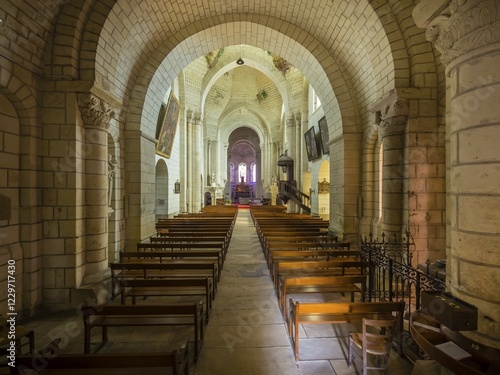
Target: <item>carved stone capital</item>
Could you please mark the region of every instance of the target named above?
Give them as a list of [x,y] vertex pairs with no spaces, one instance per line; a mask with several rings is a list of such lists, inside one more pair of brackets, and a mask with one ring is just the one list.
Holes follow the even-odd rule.
[[87,127],[99,128],[105,130],[109,128],[110,121],[115,115],[114,111],[107,102],[90,93],[83,94],[80,94],[78,100],[78,105],[84,125]]
[[288,127],[290,128],[295,126],[295,119],[293,115],[289,116],[285,119],[285,124],[288,129]]
[[441,59],[444,65],[448,65],[450,62],[472,50],[500,41],[500,2],[497,0],[451,0],[447,8],[427,22],[426,35],[427,40],[434,43],[435,47],[442,55]]
[[388,104],[388,105],[380,111],[380,127],[384,136],[390,133],[400,133],[404,131],[407,122],[409,110],[408,104],[406,100],[400,100],[398,99]]
[[202,117],[202,116],[201,112],[195,111],[193,114],[193,123],[196,125],[201,125]]
[[193,110],[189,109],[186,112],[186,122],[188,123],[192,123],[193,121]]
[[296,112],[298,113],[295,113],[295,123],[297,124],[301,124],[301,122],[302,116],[300,112]]

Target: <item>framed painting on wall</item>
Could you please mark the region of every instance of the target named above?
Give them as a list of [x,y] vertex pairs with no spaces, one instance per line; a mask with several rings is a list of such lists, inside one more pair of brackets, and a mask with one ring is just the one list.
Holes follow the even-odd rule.
[[179,103],[173,92],[171,92],[168,100],[167,105],[159,134],[158,141],[156,148],[156,152],[157,154],[166,158],[170,158],[173,144],[175,137],[179,116],[180,108]]
[[322,149],[323,151],[323,155],[328,154],[329,154],[329,150],[328,146],[329,136],[328,127],[325,116],[323,116],[318,122]]
[[304,134],[306,146],[306,149],[309,161],[313,160],[319,157],[319,153],[318,144],[316,138],[316,134],[314,128],[315,127],[312,127]]

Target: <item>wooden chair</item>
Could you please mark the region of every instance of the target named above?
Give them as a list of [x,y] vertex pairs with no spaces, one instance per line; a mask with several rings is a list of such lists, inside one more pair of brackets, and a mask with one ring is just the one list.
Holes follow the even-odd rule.
[[[385,374],[389,374],[389,357],[393,339],[395,324],[395,319],[381,320],[362,318],[362,333],[350,333],[349,342],[348,364],[350,368],[354,358],[354,351],[355,347],[361,352],[362,358],[362,363],[363,375],[367,375],[368,370],[383,370]],[[369,355],[374,358],[368,358]]]

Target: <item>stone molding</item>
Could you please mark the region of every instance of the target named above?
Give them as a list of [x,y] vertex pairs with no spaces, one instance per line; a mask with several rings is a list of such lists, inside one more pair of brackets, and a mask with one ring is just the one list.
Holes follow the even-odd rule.
[[441,59],[446,67],[450,62],[472,50],[500,41],[500,2],[496,0],[452,0],[444,11],[429,22],[426,31],[426,36],[427,40],[434,43],[436,49],[442,54]]
[[97,128],[105,130],[109,128],[110,121],[114,118],[115,114],[114,110],[110,107],[108,103],[102,99],[91,93],[86,93],[84,94],[80,94],[78,98],[78,105],[84,125],[87,127]]

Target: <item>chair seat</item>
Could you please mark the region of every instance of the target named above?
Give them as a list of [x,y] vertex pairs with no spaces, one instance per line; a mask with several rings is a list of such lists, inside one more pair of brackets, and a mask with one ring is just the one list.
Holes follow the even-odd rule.
[[[381,338],[374,338],[374,342],[367,345],[366,350],[369,353],[375,355],[384,355],[386,352],[386,348],[387,342],[385,339]],[[351,333],[351,337],[353,341],[354,344],[360,349],[362,349],[362,334],[360,333]]]

